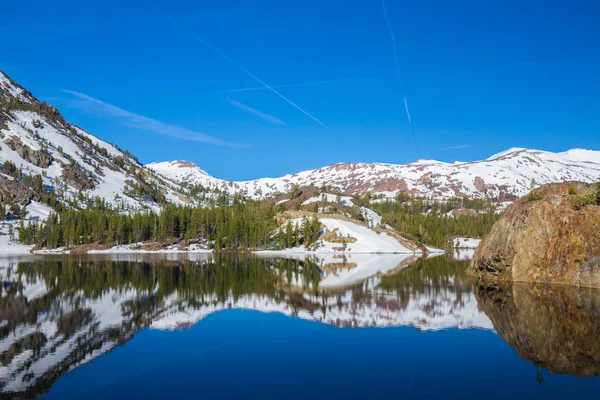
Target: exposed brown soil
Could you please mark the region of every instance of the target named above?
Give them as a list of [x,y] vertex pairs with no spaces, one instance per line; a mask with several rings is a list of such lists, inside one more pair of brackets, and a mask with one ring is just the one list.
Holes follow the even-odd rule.
[[329,231],[326,232],[322,235],[321,235],[320,239],[331,243],[356,243],[357,239],[353,237],[345,236],[339,236],[338,234],[338,230],[336,227],[336,229]]
[[110,248],[110,246],[106,244],[92,243],[91,244],[87,244],[81,245],[76,246],[70,250],[70,254],[87,254],[89,250],[90,251],[95,250],[105,250]]

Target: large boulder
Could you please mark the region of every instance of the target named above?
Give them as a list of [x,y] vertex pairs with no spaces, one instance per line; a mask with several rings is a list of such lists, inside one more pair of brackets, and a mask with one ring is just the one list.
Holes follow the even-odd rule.
[[598,201],[599,191],[598,184],[592,185],[579,182],[567,182],[558,184],[549,184],[533,191],[508,207],[504,215],[494,226],[475,251],[474,257],[469,268],[469,274],[475,278],[488,281],[521,281],[569,284],[586,287],[600,287],[600,206]]

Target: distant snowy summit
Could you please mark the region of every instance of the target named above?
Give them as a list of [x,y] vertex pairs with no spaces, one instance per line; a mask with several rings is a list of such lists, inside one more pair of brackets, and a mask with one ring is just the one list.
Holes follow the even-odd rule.
[[332,188],[344,195],[364,194],[368,192],[382,198],[393,198],[399,193],[437,198],[464,197],[492,199],[497,202],[511,201],[525,194],[533,187],[548,183],[572,180],[591,182],[600,178],[600,151],[577,149],[556,153],[520,148],[512,148],[481,161],[449,163],[424,159],[405,164],[369,163],[340,163],[276,178],[264,178],[247,181],[233,181],[216,178],[191,162],[181,160],[140,165],[136,157],[70,123],[52,106],[37,99],[27,90],[0,71],[0,162],[2,170],[0,177],[0,198],[28,207],[42,198],[14,176],[20,173],[31,176],[41,175],[43,187],[53,188],[58,201],[82,208],[98,199],[127,212],[140,209],[160,209],[165,203],[196,204],[200,201],[188,187],[197,185],[231,194],[241,194],[256,199],[263,199],[291,191],[294,185]]
[[522,148],[512,148],[480,161],[447,163],[439,161],[422,159],[406,164],[368,163],[355,162],[349,163],[338,163],[277,178],[263,178],[247,181],[230,181],[213,177],[195,164],[184,161],[158,162],[145,165],[150,169],[183,185],[201,185],[206,188],[217,189],[231,194],[240,193],[255,199],[262,199],[290,191],[293,186],[333,187],[348,195],[371,193],[389,199],[400,193],[438,198],[463,197],[492,199],[498,202],[511,201],[527,193],[533,187],[548,183],[575,180],[590,182],[600,179],[600,151],[576,149],[558,153]]

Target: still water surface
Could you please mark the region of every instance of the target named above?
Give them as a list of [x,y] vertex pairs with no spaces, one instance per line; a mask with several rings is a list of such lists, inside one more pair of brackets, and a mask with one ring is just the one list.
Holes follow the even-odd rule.
[[466,261],[453,261],[444,256],[419,261],[399,256],[368,256],[351,258],[291,259],[252,255],[184,256],[55,256],[0,259],[2,294],[0,301],[0,398],[91,399],[235,398],[278,399],[336,398],[494,399],[519,398],[599,398],[600,387],[600,299],[600,291],[567,287],[516,284],[507,287],[472,284],[465,275]]

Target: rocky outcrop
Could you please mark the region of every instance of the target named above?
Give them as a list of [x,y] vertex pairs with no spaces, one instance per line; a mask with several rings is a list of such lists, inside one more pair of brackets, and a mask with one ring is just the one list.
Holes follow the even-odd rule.
[[79,166],[75,164],[64,164],[62,167],[62,177],[66,183],[80,190],[92,190],[95,186],[93,181],[89,179]]
[[485,193],[488,189],[487,185],[483,179],[481,177],[477,176],[475,178],[473,183],[477,190],[478,190],[483,193]]
[[20,157],[34,165],[41,168],[48,168],[53,161],[53,157],[48,153],[44,151],[38,150],[34,150],[30,147],[24,144],[21,139],[15,136],[9,136],[4,142],[9,148],[17,153]]
[[[0,111],[0,131],[4,129],[7,129],[8,127],[7,122],[9,119],[8,115],[2,111]],[[4,134],[3,134],[0,132],[0,138],[4,138]]]
[[35,192],[19,182],[4,175],[0,175],[0,203],[4,203],[10,200],[10,202],[21,205],[27,205],[30,200],[39,200],[39,196]]
[[505,285],[476,285],[474,291],[479,306],[490,319],[497,334],[513,347],[520,356],[553,373],[569,374],[584,377],[597,376],[600,372],[600,345],[598,341],[600,334],[600,291],[596,289],[578,288],[571,286],[547,285],[538,285],[523,282]]
[[544,282],[591,287],[600,287],[600,211],[598,185],[592,185],[579,182],[568,182],[559,184],[550,184],[537,189],[508,207],[504,215],[493,227],[490,233],[477,248],[468,273],[475,278],[488,281],[517,281]]

